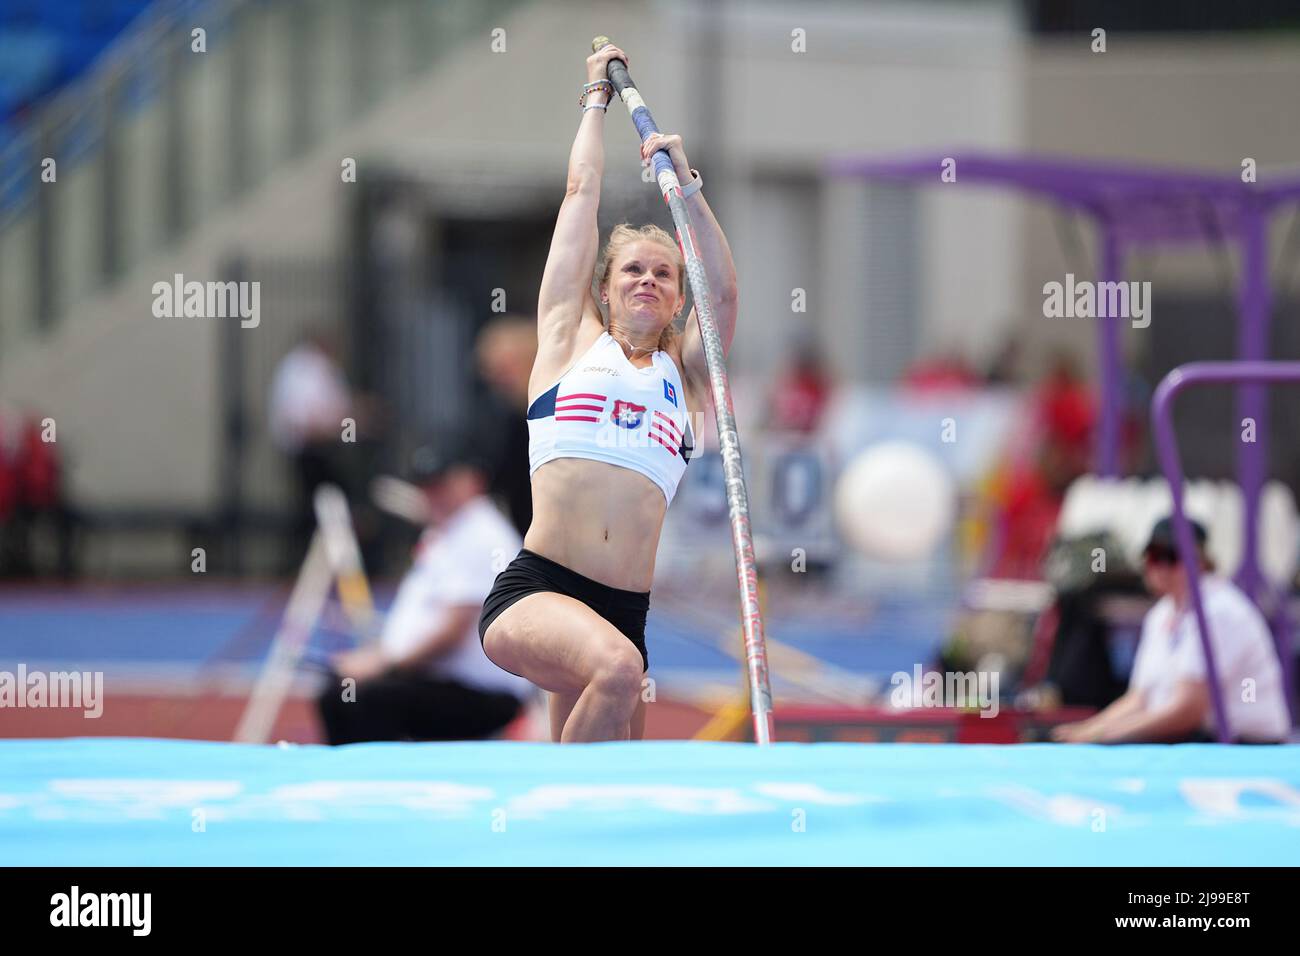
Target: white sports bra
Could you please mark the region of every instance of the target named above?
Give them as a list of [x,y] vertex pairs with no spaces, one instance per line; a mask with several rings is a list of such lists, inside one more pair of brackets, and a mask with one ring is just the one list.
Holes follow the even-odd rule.
[[580,458],[614,464],[641,473],[660,487],[670,505],[694,447],[681,376],[673,359],[664,350],[654,352],[651,365],[641,369],[630,363],[619,344],[604,330],[596,341],[555,384],[533,400],[528,411],[530,475],[545,463],[560,458]]

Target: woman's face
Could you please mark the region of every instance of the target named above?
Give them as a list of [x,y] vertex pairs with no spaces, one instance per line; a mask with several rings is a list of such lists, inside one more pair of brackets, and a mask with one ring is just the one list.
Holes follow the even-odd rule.
[[611,268],[606,290],[611,318],[661,329],[671,323],[684,304],[685,296],[678,293],[679,281],[677,265],[671,253],[660,242],[638,241],[627,246],[618,254]]

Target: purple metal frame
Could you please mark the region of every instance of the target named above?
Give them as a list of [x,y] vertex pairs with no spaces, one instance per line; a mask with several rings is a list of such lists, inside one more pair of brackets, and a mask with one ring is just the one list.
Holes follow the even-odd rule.
[[[1250,383],[1262,392],[1264,384],[1285,383],[1300,384],[1300,362],[1237,361],[1189,363],[1171,370],[1160,383],[1153,398],[1151,416],[1156,448],[1162,470],[1169,484],[1173,501],[1173,520],[1176,543],[1180,558],[1187,572],[1190,592],[1206,662],[1219,742],[1230,743],[1231,737],[1201,595],[1199,565],[1190,524],[1184,511],[1183,498],[1184,478],[1173,425],[1173,400],[1187,386]],[[1274,640],[1282,669],[1284,693],[1290,712],[1294,683],[1286,594],[1281,594],[1275,612]],[[1254,542],[1253,524],[1247,523],[1246,541]],[[1247,510],[1247,522],[1252,521],[1253,514]]]
[[[1100,232],[1099,282],[1121,281],[1127,254],[1137,248],[1166,244],[1213,244],[1232,239],[1241,251],[1243,267],[1238,292],[1238,359],[1267,359],[1272,299],[1268,273],[1268,228],[1271,216],[1282,206],[1300,202],[1300,176],[1270,177],[1267,183],[1244,183],[1240,177],[1124,164],[1024,156],[1004,157],[956,151],[901,159],[841,158],[828,163],[831,175],[886,181],[941,184],[945,168],[955,169],[955,182],[1009,187],[1053,201],[1062,207],[1091,217]],[[1237,462],[1238,479],[1246,502],[1246,547],[1237,580],[1254,599],[1263,585],[1258,566],[1256,517],[1268,459],[1265,393],[1257,384],[1244,384],[1238,394],[1239,414],[1254,419],[1258,441],[1240,446]],[[1119,475],[1124,367],[1117,317],[1107,316],[1099,320],[1100,418],[1096,436],[1095,471],[1102,476]]]
[[[828,164],[830,175],[901,183],[942,184],[945,171],[955,171],[955,182],[1008,187],[1046,199],[1093,220],[1100,234],[1099,282],[1121,281],[1128,252],[1161,245],[1212,245],[1232,240],[1240,251],[1242,266],[1237,291],[1238,321],[1237,358],[1252,370],[1238,383],[1238,414],[1255,422],[1257,442],[1239,444],[1236,477],[1243,493],[1245,521],[1243,559],[1236,576],[1238,585],[1258,604],[1265,587],[1258,556],[1258,514],[1268,464],[1267,425],[1266,377],[1254,377],[1268,355],[1272,306],[1268,233],[1271,218],[1280,208],[1300,202],[1300,175],[1265,176],[1265,182],[1243,182],[1241,176],[1103,162],[1028,156],[993,156],[976,152],[952,151],[946,153],[890,159],[837,158]],[[1098,322],[1100,417],[1096,436],[1095,471],[1105,477],[1119,476],[1124,367],[1118,318],[1104,315]],[[1292,667],[1289,654],[1283,659],[1290,689]],[[1278,636],[1287,634],[1284,611]],[[1200,363],[1183,369],[1207,367]]]

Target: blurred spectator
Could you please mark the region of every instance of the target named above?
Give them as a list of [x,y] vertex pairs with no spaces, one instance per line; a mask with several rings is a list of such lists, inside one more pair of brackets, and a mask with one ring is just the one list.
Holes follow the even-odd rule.
[[514,525],[521,535],[526,533],[532,519],[532,506],[528,451],[529,436],[526,418],[529,380],[537,349],[536,320],[523,315],[503,315],[489,322],[479,334],[476,345],[476,357],[479,373],[489,388],[489,396],[478,408],[478,432],[485,443],[489,459],[488,492],[503,502]]
[[52,527],[58,541],[58,571],[64,578],[72,574],[71,535],[69,516],[63,501],[61,481],[61,464],[56,443],[44,440],[42,420],[11,405],[0,403],[0,577],[32,576],[38,572],[33,546],[33,536],[38,525],[44,523]]
[[985,378],[986,384],[993,386],[1013,386],[1020,381],[1022,361],[1022,354],[1019,340],[1015,335],[1006,339],[1002,347],[989,365]]
[[999,510],[996,554],[989,573],[1003,577],[1036,577],[1052,538],[1063,497],[1070,484],[1090,468],[1096,405],[1091,390],[1079,373],[1077,364],[1067,352],[1054,355],[1048,373],[1033,392],[1028,411],[1028,427],[1014,437],[1014,446],[994,477],[991,492]]
[[967,389],[976,387],[981,384],[980,376],[960,355],[952,354],[920,360],[905,371],[900,380],[900,385],[906,392],[917,393]]
[[313,495],[319,484],[330,483],[346,487],[345,475],[338,456],[344,418],[354,417],[354,402],[337,360],[337,351],[331,336],[322,330],[309,334],[282,359],[273,376],[269,400],[269,432],[274,445],[289,458],[296,487],[294,542],[291,565],[301,562],[314,526]]
[[1036,578],[1040,575],[1043,559],[1053,538],[1061,500],[1052,493],[1033,462],[1009,461],[1004,463],[990,481],[989,493],[997,512],[994,540],[996,549],[988,572],[990,576],[1002,578]]
[[1035,393],[1034,402],[1041,447],[1039,469],[1045,485],[1055,495],[1063,494],[1071,482],[1089,470],[1092,453],[1092,438],[1096,412],[1092,390],[1081,377],[1076,360],[1068,353],[1060,352],[1053,356],[1049,371]]
[[[1127,693],[1090,719],[1056,728],[1052,736],[1063,742],[1125,743],[1214,740],[1215,721],[1203,650],[1191,601],[1187,572],[1177,558],[1171,518],[1156,523],[1144,552],[1144,581],[1158,600],[1145,617]],[[1253,602],[1231,582],[1215,574],[1206,552],[1206,529],[1192,521],[1202,570],[1201,593],[1215,659],[1219,686],[1231,731],[1239,742],[1270,743],[1285,741],[1291,722],[1284,698],[1281,670],[1268,626]]]
[[793,342],[793,358],[776,382],[771,401],[771,422],[774,429],[809,434],[817,431],[833,389],[833,381],[817,346],[811,336],[805,336]]
[[[1105,610],[1108,602],[1123,596],[1139,598],[1145,594],[1140,574],[1128,564],[1122,543],[1107,531],[1056,538],[1044,563],[1043,576],[1056,595],[1052,604],[1039,616],[1034,628],[1033,650],[1022,677],[1040,703],[1103,708],[1121,696],[1127,687],[1122,669],[1118,671],[1110,642],[1115,629]],[[1096,560],[1097,548],[1109,557],[1104,569],[1097,569]]]
[[[409,480],[423,489],[432,519],[386,619],[379,645],[342,653],[333,660],[331,679],[317,702],[330,745],[383,740],[450,740],[483,738],[503,730],[518,714],[534,688],[527,681],[498,668],[484,653],[477,633],[478,615],[497,574],[522,547],[522,539],[485,493],[487,461],[473,431],[447,432],[437,443],[419,448],[412,455]],[[345,699],[341,678],[357,680],[354,699]]]

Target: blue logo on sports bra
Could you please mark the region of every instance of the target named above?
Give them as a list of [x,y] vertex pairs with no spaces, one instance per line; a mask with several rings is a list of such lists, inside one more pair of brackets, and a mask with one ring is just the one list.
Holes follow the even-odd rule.
[[678,405],[674,386],[664,378],[663,382],[664,390],[664,397],[676,407]]

